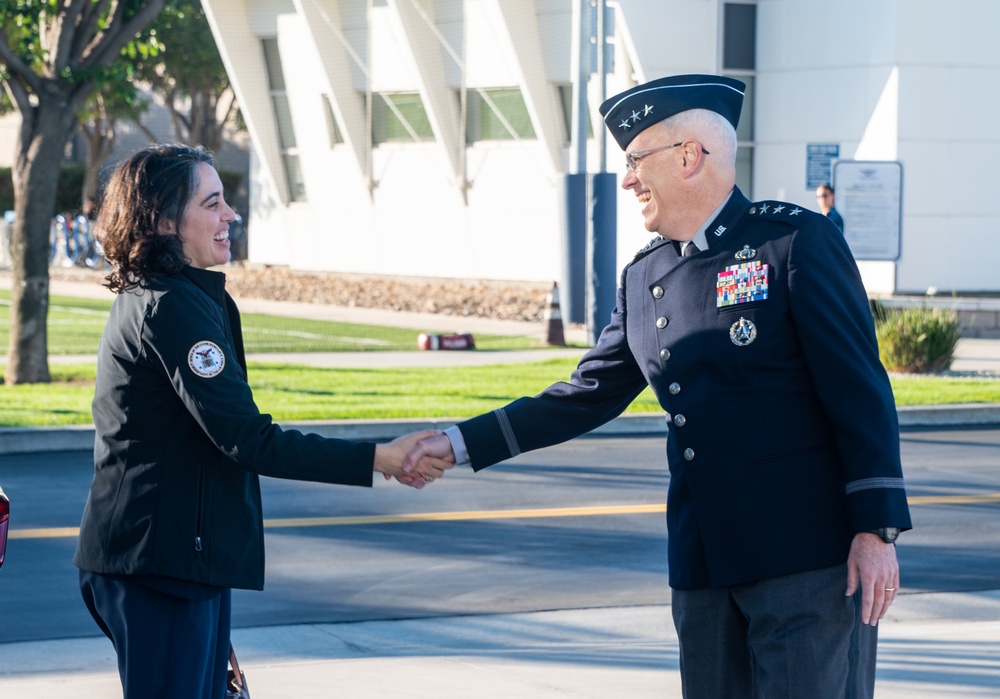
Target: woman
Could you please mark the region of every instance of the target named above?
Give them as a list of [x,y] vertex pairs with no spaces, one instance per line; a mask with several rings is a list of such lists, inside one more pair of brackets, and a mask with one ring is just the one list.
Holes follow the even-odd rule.
[[258,474],[284,478],[371,487],[374,469],[388,477],[401,475],[401,462],[418,434],[385,445],[323,438],[280,428],[259,412],[248,385],[239,313],[224,287],[225,275],[208,269],[230,261],[229,224],[235,218],[209,154],[201,148],[161,144],[141,151],[119,164],[107,187],[98,224],[110,270],[106,285],[117,294],[99,350],[93,417],[96,430],[94,479],[83,516],[76,556],[83,597],[93,617],[115,646],[125,699],[154,697],[184,699],[224,697],[229,644],[231,588],[262,589],[264,574],[263,524]]

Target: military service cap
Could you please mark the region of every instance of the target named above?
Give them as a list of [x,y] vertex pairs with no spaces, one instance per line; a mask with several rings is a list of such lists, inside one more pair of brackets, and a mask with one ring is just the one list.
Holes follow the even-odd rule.
[[606,100],[599,108],[607,126],[620,146],[624,151],[636,135],[650,126],[683,111],[694,109],[707,109],[721,114],[736,128],[738,123],[746,84],[738,80],[721,76],[696,74],[665,77],[639,85]]

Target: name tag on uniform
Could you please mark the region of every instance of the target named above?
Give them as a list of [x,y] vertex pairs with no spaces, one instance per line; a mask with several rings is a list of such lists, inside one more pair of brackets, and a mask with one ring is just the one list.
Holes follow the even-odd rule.
[[730,266],[723,271],[718,273],[717,282],[717,304],[718,308],[766,300],[768,295],[768,266],[757,259],[746,263]]

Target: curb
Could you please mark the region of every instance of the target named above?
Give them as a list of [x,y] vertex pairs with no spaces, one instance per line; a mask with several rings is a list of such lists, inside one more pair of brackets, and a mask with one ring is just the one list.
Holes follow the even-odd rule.
[[[317,434],[324,437],[368,441],[387,441],[405,433],[418,430],[440,430],[451,426],[466,418],[445,418],[435,419],[416,418],[392,420],[352,420],[281,422],[282,428]],[[74,451],[87,451],[94,448],[95,429],[87,424],[58,427],[0,428],[0,455],[32,453]],[[910,406],[897,408],[900,428],[1000,426],[1000,404],[958,404],[942,406]],[[626,414],[590,432],[588,436],[614,437],[667,435],[664,415],[657,413]]]

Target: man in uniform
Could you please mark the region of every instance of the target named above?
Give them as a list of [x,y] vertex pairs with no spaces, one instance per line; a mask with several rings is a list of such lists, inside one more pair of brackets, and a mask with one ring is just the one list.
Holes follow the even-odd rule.
[[871,697],[874,684],[876,627],[900,588],[893,540],[910,525],[900,461],[897,416],[888,378],[879,360],[872,317],[856,265],[843,237],[827,218],[791,204],[774,201],[750,202],[735,185],[736,132],[745,85],[731,78],[687,74],[656,80],[612,97],[600,107],[606,124],[626,154],[628,168],[621,187],[634,192],[647,229],[658,234],[624,270],[612,319],[569,380],[462,423],[417,445],[403,468],[419,479],[423,455],[449,456],[478,470],[526,451],[566,441],[615,418],[649,384],[667,415],[669,573],[685,697]]
[[817,187],[816,194],[817,201],[820,206],[821,213],[831,220],[837,227],[842,234],[844,230],[844,222],[842,217],[835,207],[835,191],[832,185],[828,183],[823,183]]

